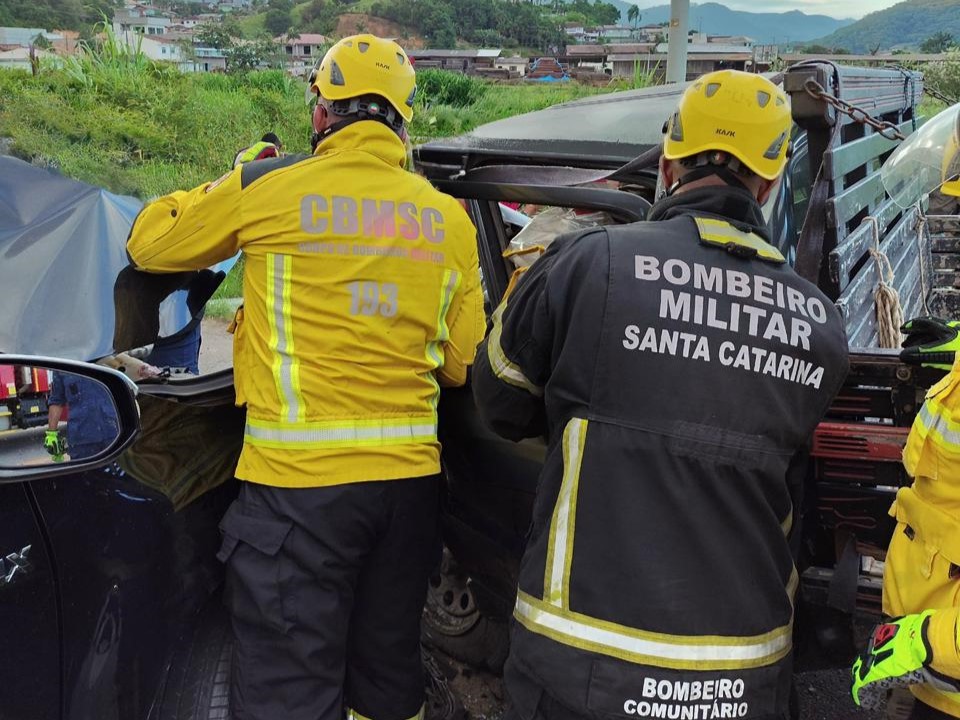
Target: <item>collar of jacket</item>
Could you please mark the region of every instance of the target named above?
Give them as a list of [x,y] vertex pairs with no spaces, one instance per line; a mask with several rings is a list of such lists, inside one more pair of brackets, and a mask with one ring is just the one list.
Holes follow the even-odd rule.
[[723,186],[712,186],[688,190],[662,199],[654,205],[648,213],[647,220],[652,221],[668,220],[679,216],[712,217],[727,221],[740,229],[756,233],[769,242],[769,235],[759,203],[749,192],[738,188]]
[[406,159],[406,149],[403,142],[397,134],[380,122],[365,120],[353,123],[335,132],[320,142],[315,150],[314,155],[321,155],[329,151],[362,150],[372,154],[391,165],[403,167]]

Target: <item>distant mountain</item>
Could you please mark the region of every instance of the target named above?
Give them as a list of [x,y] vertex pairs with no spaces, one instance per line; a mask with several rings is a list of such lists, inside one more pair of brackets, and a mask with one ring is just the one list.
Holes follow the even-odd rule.
[[907,0],[884,10],[869,14],[860,20],[820,39],[816,43],[829,47],[842,47],[856,53],[870,52],[879,46],[881,50],[918,47],[925,39],[939,32],[950,33],[960,42],[960,0]]
[[[714,35],[743,35],[754,39],[759,43],[767,44],[806,41],[821,37],[853,23],[853,19],[838,19],[822,15],[810,15],[800,11],[781,13],[758,13],[732,10],[718,3],[709,2],[701,4],[691,3],[689,17],[690,29]],[[659,24],[670,20],[670,6],[666,5],[640,8],[641,24]],[[626,10],[622,10],[622,15],[626,20]],[[619,6],[627,3],[615,2]]]

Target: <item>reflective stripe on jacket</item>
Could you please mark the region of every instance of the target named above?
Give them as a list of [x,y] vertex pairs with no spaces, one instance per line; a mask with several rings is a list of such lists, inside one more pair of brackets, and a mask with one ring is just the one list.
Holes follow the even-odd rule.
[[[925,402],[915,420],[904,451],[904,466],[914,480],[912,487],[900,489],[890,513],[898,522],[886,556],[883,593],[883,611],[893,617],[936,609],[927,632],[933,653],[932,668],[946,679],[960,680],[960,638],[958,634],[958,613],[960,586],[960,361],[959,357],[950,373],[928,391]],[[927,685],[917,685],[911,690],[922,702],[955,717],[960,717],[960,693],[950,692]]]
[[378,122],[364,121],[347,126],[321,142],[313,156],[261,160],[242,165],[215,182],[162,198],[147,206],[136,221],[127,247],[134,264],[147,271],[172,272],[205,267],[244,251],[244,304],[235,317],[234,344],[237,402],[248,406],[245,442],[237,477],[270,485],[301,487],[422,476],[439,472],[436,411],[440,385],[463,385],[484,325],[474,225],[456,200],[435,190],[427,181],[402,169],[406,150],[397,135]]
[[788,542],[798,486],[794,463],[846,374],[846,341],[838,313],[825,296],[786,266],[774,248],[766,246],[766,261],[755,256],[763,226],[758,206],[742,192],[713,187],[689,191],[654,207],[655,222],[597,229],[559,238],[520,280],[514,292],[496,312],[490,336],[478,351],[473,380],[474,396],[486,424],[512,440],[545,433],[550,443],[534,506],[533,524],[521,566],[511,654],[518,667],[556,699],[582,716],[709,717],[767,718],[785,714],[789,694],[793,599],[799,582]]

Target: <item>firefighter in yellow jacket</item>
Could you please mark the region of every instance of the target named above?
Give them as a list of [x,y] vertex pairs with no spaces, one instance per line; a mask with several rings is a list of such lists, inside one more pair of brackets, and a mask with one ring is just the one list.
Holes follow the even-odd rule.
[[244,251],[244,305],[235,318],[234,343],[237,402],[248,406],[244,445],[236,474],[243,482],[240,496],[221,522],[224,539],[219,557],[228,564],[226,595],[236,640],[231,687],[231,713],[236,720],[340,720],[343,711],[356,720],[407,720],[422,715],[424,686],[419,651],[419,622],[428,576],[438,556],[438,476],[437,403],[441,385],[462,385],[484,328],[475,229],[459,204],[405,169],[405,125],[412,117],[416,75],[400,45],[366,34],[340,40],[324,57],[312,77],[314,154],[246,162],[215,182],[150,203],[136,221],[127,247],[134,265],[149,272],[173,272],[204,267]]
[[[865,650],[853,667],[853,700],[867,707],[876,707],[889,688],[907,685],[918,701],[911,718],[960,717],[960,640],[958,626],[960,578],[960,355],[947,376],[928,391],[924,405],[915,420],[904,451],[904,465],[915,484],[899,491],[891,512],[898,522],[888,550],[883,589],[883,611],[893,619],[876,627]],[[932,353],[953,355],[960,346],[959,323],[923,318],[907,323],[912,337],[922,339],[923,363],[937,365],[945,358],[929,358]]]
[[[918,317],[902,328],[908,334],[902,358],[908,362],[945,369],[949,373],[929,390],[911,430],[903,455],[905,470],[914,480],[912,487],[900,489],[890,513],[898,522],[886,556],[883,593],[883,612],[893,619],[876,627],[866,649],[855,662],[852,675],[854,702],[869,707],[877,706],[890,688],[907,686],[917,700],[910,718],[917,719],[960,717],[960,456],[960,338],[960,322]],[[960,105],[956,105],[937,116],[900,146],[883,167],[882,180],[891,197],[905,207],[938,188],[945,195],[960,197]]]

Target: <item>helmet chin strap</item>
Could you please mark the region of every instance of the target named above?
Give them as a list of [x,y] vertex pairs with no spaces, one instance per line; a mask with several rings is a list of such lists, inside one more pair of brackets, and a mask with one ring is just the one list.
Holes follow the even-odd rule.
[[350,117],[339,121],[329,126],[320,132],[314,131],[311,138],[311,147],[314,152],[317,146],[328,137],[338,131],[350,125],[369,118],[357,117]]
[[708,164],[689,170],[685,175],[674,182],[667,190],[667,196],[673,195],[680,187],[707,177],[714,176],[719,177],[726,185],[744,190],[753,194],[735,173],[725,166],[714,165]]

